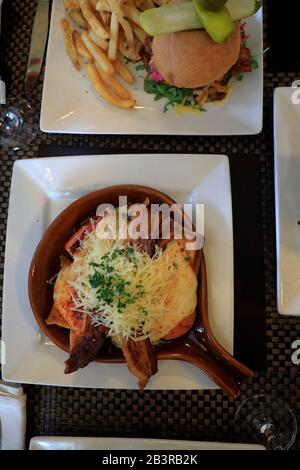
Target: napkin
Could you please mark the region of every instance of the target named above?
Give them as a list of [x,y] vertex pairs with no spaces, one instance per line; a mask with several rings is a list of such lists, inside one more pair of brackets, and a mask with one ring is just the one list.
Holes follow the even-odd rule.
[[0,436],[0,450],[21,450],[25,448],[26,417],[26,396],[23,392],[23,388],[17,385],[5,383],[0,380],[0,419],[1,423],[0,428],[1,431]]

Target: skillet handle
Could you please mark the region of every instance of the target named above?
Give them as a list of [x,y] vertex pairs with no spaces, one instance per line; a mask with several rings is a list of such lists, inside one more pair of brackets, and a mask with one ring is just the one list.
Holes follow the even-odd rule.
[[254,376],[254,373],[246,366],[240,362],[225,350],[215,338],[212,333],[210,329],[206,329],[204,333],[202,329],[195,328],[190,336],[195,345],[199,345],[199,349],[206,351],[209,355],[214,357],[219,366],[227,369],[237,380],[241,382],[241,381]]
[[200,282],[198,294],[198,315],[192,333],[192,340],[202,348],[214,356],[221,366],[222,365],[226,368],[240,381],[248,378],[253,377],[254,373],[247,367],[241,363],[225,350],[215,338],[211,329],[208,316],[208,305],[207,282],[206,263],[204,254],[202,249],[200,256],[199,276]]
[[231,368],[229,364],[221,359],[216,351],[213,352],[197,341],[197,338],[190,334],[188,339],[185,343],[184,351],[181,351],[181,359],[191,363],[203,370],[230,398],[236,398],[239,394],[242,381],[252,376],[252,372],[246,368],[242,371],[243,365],[238,374],[234,373],[237,372]]

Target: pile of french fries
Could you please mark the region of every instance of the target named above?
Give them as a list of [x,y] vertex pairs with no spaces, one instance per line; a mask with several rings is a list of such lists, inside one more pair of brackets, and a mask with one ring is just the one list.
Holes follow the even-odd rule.
[[[75,68],[80,71],[83,65],[96,92],[107,102],[121,108],[132,108],[135,104],[134,98],[123,82],[130,84],[134,83],[135,78],[122,61],[124,57],[129,60],[135,62],[140,60],[139,50],[145,39],[146,34],[139,25],[139,18],[141,11],[155,6],[153,0],[64,0],[64,7],[71,21],[63,18],[61,23],[66,50]],[[75,23],[79,29],[73,29],[71,23]],[[157,5],[162,2],[157,0]]]

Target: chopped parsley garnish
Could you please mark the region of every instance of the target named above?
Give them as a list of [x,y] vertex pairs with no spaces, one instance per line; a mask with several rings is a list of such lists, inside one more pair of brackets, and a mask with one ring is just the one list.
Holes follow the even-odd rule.
[[252,57],[251,59],[250,66],[251,64],[251,69],[254,70],[259,68],[258,62],[257,61],[255,57]]
[[184,259],[187,263],[189,263],[191,259],[191,257],[189,256],[185,256]]
[[[255,70],[259,68],[259,65],[257,60],[254,55],[253,57],[252,55],[250,63],[251,69],[251,70]],[[237,79],[238,81],[242,81],[244,77],[244,75],[245,74],[241,73],[237,75]]]
[[130,247],[128,247],[124,250],[124,254],[126,258],[130,259],[130,258],[134,253],[134,248],[129,246]]
[[95,271],[94,274],[89,276],[89,282],[92,288],[97,288],[102,284],[104,283],[105,278],[103,274],[99,274],[101,273],[99,271]]
[[145,293],[141,281],[134,286],[134,293],[128,291],[128,287],[131,286],[131,282],[123,278],[112,263],[118,257],[122,257],[134,265],[135,261],[134,254],[134,248],[130,246],[125,248],[118,248],[111,252],[105,253],[102,257],[99,263],[91,262],[90,265],[95,271],[89,277],[89,283],[92,288],[96,290],[96,296],[99,301],[99,308],[111,307],[115,306],[120,314],[128,305],[136,303],[137,299],[142,297]]
[[188,106],[201,111],[205,111],[201,105],[197,104],[193,95],[193,90],[184,88],[179,88],[172,86],[167,85],[166,83],[158,82],[154,81],[149,76],[145,78],[144,85],[144,91],[149,94],[155,94],[154,100],[158,101],[164,98],[167,102],[163,109],[164,114],[168,110],[170,106],[175,107],[173,106],[179,105]]

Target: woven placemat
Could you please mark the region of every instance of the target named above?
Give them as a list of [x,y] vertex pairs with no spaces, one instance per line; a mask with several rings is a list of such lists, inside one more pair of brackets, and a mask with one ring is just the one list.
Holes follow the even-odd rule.
[[[247,436],[238,436],[232,425],[235,411],[241,400],[250,395],[260,392],[272,392],[284,398],[300,417],[300,383],[299,368],[292,365],[291,358],[292,352],[291,343],[300,336],[300,321],[293,318],[285,318],[278,315],[276,304],[275,237],[273,169],[273,142],[272,107],[273,89],[278,86],[288,86],[295,79],[300,77],[300,73],[274,74],[265,72],[264,125],[262,135],[247,137],[174,137],[52,135],[39,133],[33,144],[18,153],[0,151],[1,166],[0,179],[0,293],[2,298],[5,235],[9,193],[13,162],[17,159],[36,157],[41,145],[96,147],[106,151],[122,150],[126,154],[131,151],[215,153],[240,156],[245,159],[259,159],[264,238],[264,253],[267,331],[267,371],[255,376],[253,380],[243,385],[241,396],[235,401],[227,398],[221,391],[132,391],[79,389],[26,385],[25,390],[28,396],[28,439],[34,435],[57,435],[124,436],[233,441],[242,439],[247,440]],[[8,95],[17,95],[22,93],[33,18],[36,4],[36,0],[5,0],[4,5],[0,51],[7,71],[12,76]],[[42,85],[42,78],[31,99],[36,109],[40,108]],[[299,433],[296,447],[300,449]]]

